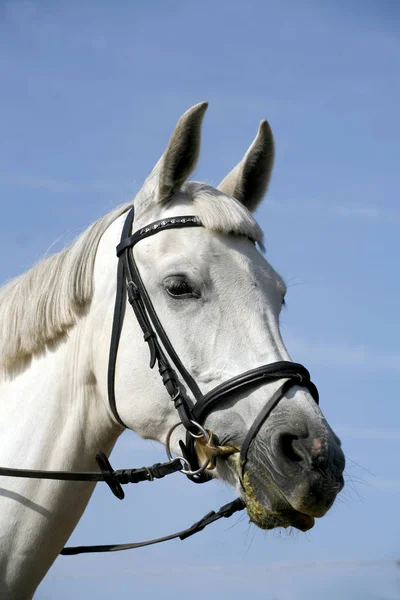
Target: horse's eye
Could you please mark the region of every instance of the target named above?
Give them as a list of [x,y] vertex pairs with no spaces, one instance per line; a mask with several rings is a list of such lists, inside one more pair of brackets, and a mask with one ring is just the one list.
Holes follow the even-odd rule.
[[167,279],[164,284],[167,292],[171,297],[176,298],[191,298],[198,297],[198,294],[196,294],[191,284],[186,278],[179,276],[174,276]]

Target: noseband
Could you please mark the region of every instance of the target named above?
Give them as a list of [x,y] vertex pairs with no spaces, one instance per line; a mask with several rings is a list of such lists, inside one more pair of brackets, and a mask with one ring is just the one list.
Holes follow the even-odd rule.
[[[115,374],[118,346],[122,328],[127,296],[150,350],[150,369],[157,365],[163,383],[177,411],[181,423],[186,430],[186,443],[180,442],[183,459],[189,468],[183,471],[193,482],[202,483],[212,478],[209,472],[205,471],[206,464],[200,465],[195,448],[195,439],[204,436],[204,422],[206,418],[218,404],[234,394],[243,393],[249,388],[284,379],[283,383],[263,407],[250,428],[241,447],[240,457],[242,474],[246,463],[248,452],[254,438],[273,409],[292,387],[299,386],[307,388],[315,401],[319,400],[317,388],[311,381],[309,371],[300,364],[284,361],[263,365],[245,372],[230,379],[205,394],[202,393],[198,385],[182,363],[160,321],[142,279],[132,251],[138,242],[159,232],[171,229],[204,226],[197,216],[179,216],[158,220],[130,235],[135,214],[133,206],[129,211],[122,231],[121,240],[117,248],[118,263],[117,290],[109,358],[108,381],[108,392],[110,408],[116,420],[121,426],[126,427],[117,410],[115,394]],[[188,395],[186,388],[191,392],[193,399]]]

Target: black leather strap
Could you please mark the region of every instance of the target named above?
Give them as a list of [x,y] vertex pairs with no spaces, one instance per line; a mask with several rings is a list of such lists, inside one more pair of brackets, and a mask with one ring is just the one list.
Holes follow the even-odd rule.
[[[193,403],[186,393],[177,375],[171,365],[169,359],[173,362],[180,375],[191,391],[195,399],[201,399],[203,395],[197,384],[183,364],[172,345],[159,319],[143,282],[132,252],[129,248],[140,240],[162,230],[180,227],[202,227],[200,220],[194,216],[174,217],[157,221],[128,237],[133,221],[134,211],[132,207],[127,218],[117,250],[118,259],[123,265],[123,272],[126,282],[123,286],[118,281],[118,290],[125,294],[127,289],[128,297],[143,333],[144,339],[149,345],[150,353],[150,365],[151,369],[157,363],[164,384],[178,412],[180,419],[187,430],[197,433],[197,429],[192,422],[192,411]],[[109,364],[109,394],[111,408],[114,414],[118,414],[115,404],[115,399],[113,395],[115,375],[115,352],[113,346],[112,359]],[[113,330],[122,327],[122,320],[116,317],[113,326]],[[119,314],[116,302],[115,314]],[[119,302],[119,293],[117,298]]]
[[304,386],[309,390],[314,399],[318,404],[318,394],[314,385],[312,382],[303,378],[300,381],[298,377],[292,376],[283,383],[264,406],[257,416],[249,430],[241,447],[240,455],[242,472],[244,468],[250,446],[265,421],[275,407],[291,387],[298,386]]
[[0,476],[11,477],[37,479],[62,480],[65,481],[79,481],[94,482],[105,481],[101,472],[81,472],[59,471],[52,471],[36,470],[12,468],[0,467]]
[[119,256],[128,248],[132,248],[137,242],[162,230],[166,230],[174,228],[201,227],[203,226],[199,218],[193,215],[187,216],[179,216],[157,220],[150,225],[139,230],[132,235],[121,240],[120,244],[117,247],[117,256]]
[[[195,419],[202,423],[206,417],[212,410],[216,404],[234,392],[252,385],[262,385],[282,378],[295,377],[298,385],[302,385],[302,380],[310,383],[310,375],[307,369],[303,365],[287,361],[281,361],[260,366],[234,377],[216,387],[206,394],[201,400],[197,402],[193,410],[193,414]],[[316,387],[312,384],[314,394],[318,403],[318,393]]]
[[[117,270],[117,279],[116,296],[110,345],[108,368],[108,380],[107,378],[109,404],[114,417],[122,427],[127,428],[119,415],[116,404],[115,391],[115,378],[116,364],[119,344],[125,312],[127,295],[126,290],[126,279],[123,260],[119,258]],[[132,227],[134,216],[134,207],[132,207],[128,213],[122,231],[121,239],[125,239],[129,234]]]
[[[290,388],[296,385],[306,387],[310,392],[317,405],[320,398],[316,386],[311,382],[309,372],[303,365],[286,361],[281,361],[258,367],[232,378],[213,389],[194,405],[193,414],[195,420],[203,424],[207,416],[212,410],[216,404],[233,393],[255,385],[263,385],[281,379],[288,379],[273,395],[260,412],[247,434],[241,449],[242,470],[247,459],[247,454],[252,441],[269,415]],[[199,465],[193,437],[187,435],[184,451],[184,456],[193,466],[194,471]],[[205,472],[190,479],[197,483],[203,483],[209,480],[209,474]]]
[[187,370],[180,359],[172,345],[159,319],[142,279],[135,260],[131,252],[128,256],[129,264],[131,271],[132,278],[138,289],[150,319],[157,334],[162,344],[182,378],[188,386],[196,399],[197,400],[203,397],[203,395],[199,387]]
[[102,453],[98,453],[95,457],[102,472],[81,472],[59,471],[32,470],[0,467],[0,476],[22,478],[54,480],[88,482],[106,482],[109,486],[111,490],[118,498],[122,499],[120,492],[114,493],[120,484],[137,483],[144,481],[151,481],[154,479],[160,479],[170,474],[180,471],[183,467],[180,459],[176,459],[163,463],[157,463],[149,467],[143,467],[135,469],[129,469],[113,470],[106,456]]
[[160,543],[178,538],[184,540],[193,535],[199,532],[212,523],[222,518],[228,518],[235,513],[244,509],[245,505],[241,499],[238,498],[233,501],[221,507],[217,512],[213,511],[209,512],[199,521],[195,523],[190,527],[179,532],[166,536],[141,542],[122,544],[114,544],[104,545],[86,546],[66,547],[61,552],[62,555],[74,555],[86,553],[114,552],[119,551],[133,549]]
[[96,461],[102,473],[103,479],[107,484],[114,495],[120,500],[124,499],[125,495],[120,483],[116,477],[107,456],[102,452],[96,453]]

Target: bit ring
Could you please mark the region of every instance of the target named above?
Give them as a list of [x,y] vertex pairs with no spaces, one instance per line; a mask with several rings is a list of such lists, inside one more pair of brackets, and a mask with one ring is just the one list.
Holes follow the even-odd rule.
[[[186,475],[191,475],[189,476],[197,475],[205,471],[210,463],[210,459],[208,459],[196,470],[192,470],[190,464],[188,460],[182,456],[178,455],[176,458],[180,459],[189,468],[180,470],[180,472]],[[167,455],[170,461],[174,460],[170,447],[170,443],[172,434],[175,430],[178,427],[183,424],[180,422],[172,426],[168,432],[166,439],[165,446]],[[191,421],[194,425],[198,427],[199,431],[201,431],[201,435],[197,435],[190,432],[193,437],[198,438],[204,437],[209,439],[206,441],[210,441],[211,437],[205,429],[195,421]]]

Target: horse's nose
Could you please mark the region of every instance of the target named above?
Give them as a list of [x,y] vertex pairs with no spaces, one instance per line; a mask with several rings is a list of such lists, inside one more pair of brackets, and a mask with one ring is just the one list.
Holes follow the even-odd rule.
[[308,437],[301,437],[293,433],[285,432],[281,432],[277,438],[277,443],[283,456],[287,461],[300,464],[302,466],[311,465],[311,453],[310,453]]
[[309,433],[305,434],[301,434],[293,432],[284,431],[279,433],[276,440],[282,456],[287,463],[292,466],[296,464],[305,470],[316,469],[322,473],[328,472],[332,475],[340,479],[345,466],[345,458],[342,450],[339,444],[333,438],[316,437]]
[[280,488],[291,505],[300,512],[315,517],[323,516],[333,503],[336,496],[344,487],[343,472],[345,465],[345,458],[337,439],[329,434],[329,430],[325,431],[325,435],[319,430],[314,433],[284,430],[275,434],[275,466],[280,475]]

